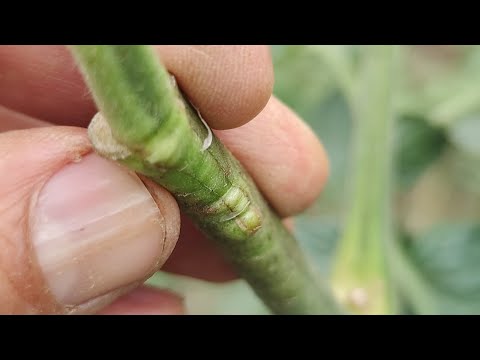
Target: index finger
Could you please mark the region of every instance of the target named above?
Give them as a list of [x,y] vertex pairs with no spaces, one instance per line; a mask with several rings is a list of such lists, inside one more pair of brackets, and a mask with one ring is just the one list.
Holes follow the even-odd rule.
[[[244,124],[255,117],[266,105],[272,92],[273,82],[273,72],[269,48],[265,46],[246,46],[242,45],[216,46],[192,46],[182,45],[166,46],[156,46],[161,59],[170,72],[174,74],[182,88],[197,108],[201,109],[202,115],[212,128],[219,129],[235,128]],[[86,127],[96,111],[93,101],[68,49],[63,46],[38,46],[0,46],[0,104],[33,117],[53,123]]]

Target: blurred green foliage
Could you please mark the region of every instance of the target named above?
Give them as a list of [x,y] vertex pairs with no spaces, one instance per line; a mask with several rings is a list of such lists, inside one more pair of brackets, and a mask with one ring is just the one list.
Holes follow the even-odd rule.
[[[402,46],[397,60],[399,72],[395,90],[397,125],[395,131],[395,162],[394,195],[395,224],[402,236],[396,237],[425,286],[425,291],[430,300],[432,313],[480,313],[480,221],[480,136],[480,46]],[[272,52],[276,76],[274,94],[300,115],[312,128],[324,144],[330,160],[330,177],[323,193],[314,205],[296,218],[296,234],[312,263],[328,278],[337,241],[341,232],[348,204],[347,180],[351,159],[352,119],[348,102],[332,68],[340,62],[356,65],[356,46],[337,47],[329,65],[315,48],[307,46],[272,46]],[[150,283],[177,291],[185,297],[188,311],[194,314],[267,314],[266,309],[242,280],[226,284],[214,284],[160,272],[151,279]],[[406,301],[405,313],[415,313],[415,298],[404,292],[401,297]]]
[[405,246],[414,264],[420,271],[425,282],[432,294],[432,312],[447,314],[480,314],[480,279],[477,275],[480,271],[480,223],[443,223],[435,226],[423,235],[412,241],[407,242]]
[[397,126],[395,133],[395,143],[396,147],[395,152],[395,183],[402,189],[407,189],[414,184],[425,168],[434,161],[441,155],[447,144],[447,140],[444,131],[429,124],[425,119],[415,116],[404,115],[398,119]]

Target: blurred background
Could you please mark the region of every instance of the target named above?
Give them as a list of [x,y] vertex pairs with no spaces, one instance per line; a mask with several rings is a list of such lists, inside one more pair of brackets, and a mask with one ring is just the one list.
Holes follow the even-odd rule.
[[[395,313],[480,313],[480,46],[400,46],[392,50],[391,77],[388,83],[392,101],[390,112],[394,119],[390,148],[379,150],[392,153],[384,174],[390,174],[388,193],[383,192],[390,213],[381,220],[389,230],[383,233],[401,247],[403,265],[399,271],[388,269],[390,258],[394,263],[397,255],[386,259],[386,278],[396,295]],[[325,190],[314,205],[295,219],[295,233],[310,260],[326,280],[331,280],[339,242],[343,239],[352,202],[351,196],[353,163],[357,149],[354,145],[355,120],[361,128],[363,119],[354,119],[353,103],[346,86],[356,89],[357,99],[376,89],[361,84],[382,70],[383,60],[370,53],[370,69],[367,78],[361,76],[365,49],[360,46],[271,46],[275,70],[275,95],[297,112],[312,128],[324,144],[330,159],[330,176]],[[222,284],[215,284],[165,273],[159,273],[149,280],[150,284],[170,289],[184,296],[189,314],[265,314],[269,313],[243,280]],[[363,253],[358,255],[367,262],[371,259]],[[355,165],[356,172],[364,163]],[[373,106],[368,100],[365,106]]]

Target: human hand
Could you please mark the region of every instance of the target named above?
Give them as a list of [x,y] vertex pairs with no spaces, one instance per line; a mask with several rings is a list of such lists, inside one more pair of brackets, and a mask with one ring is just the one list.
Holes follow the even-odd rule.
[[[214,246],[198,233],[190,221],[181,215],[174,199],[168,192],[148,181],[144,183],[134,174],[94,154],[84,129],[97,110],[66,47],[50,46],[0,46],[0,137],[0,295],[0,313],[17,314],[38,313],[169,314],[184,313],[181,298],[168,292],[141,286],[157,269],[214,281],[226,281],[236,278],[235,274]],[[242,163],[272,206],[284,217],[294,215],[308,206],[318,195],[327,177],[328,163],[322,146],[307,126],[285,106],[272,96],[273,72],[268,48],[261,46],[159,46],[158,50],[164,63],[220,139]]]

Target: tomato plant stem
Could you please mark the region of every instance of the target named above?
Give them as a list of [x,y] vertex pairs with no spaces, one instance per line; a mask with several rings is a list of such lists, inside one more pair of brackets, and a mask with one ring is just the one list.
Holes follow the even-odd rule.
[[354,137],[353,158],[349,198],[349,211],[346,219],[344,231],[337,250],[333,281],[335,291],[343,303],[354,312],[361,314],[388,314],[393,312],[392,298],[388,280],[389,276],[386,258],[388,242],[392,240],[390,205],[392,153],[392,135],[394,116],[392,112],[392,80],[393,46],[367,46],[361,49],[361,59],[358,80],[355,84],[352,109]]
[[91,90],[100,112],[89,125],[89,135],[96,151],[104,157],[117,161],[150,178],[167,189],[174,195],[183,211],[190,216],[203,232],[223,249],[226,255],[259,296],[275,314],[332,314],[341,312],[330,293],[305,259],[292,234],[285,229],[280,219],[264,200],[251,179],[238,162],[215,136],[206,145],[205,140],[212,135],[195,110],[177,87],[174,80],[162,65],[151,47],[147,46],[71,46],[72,51]]

